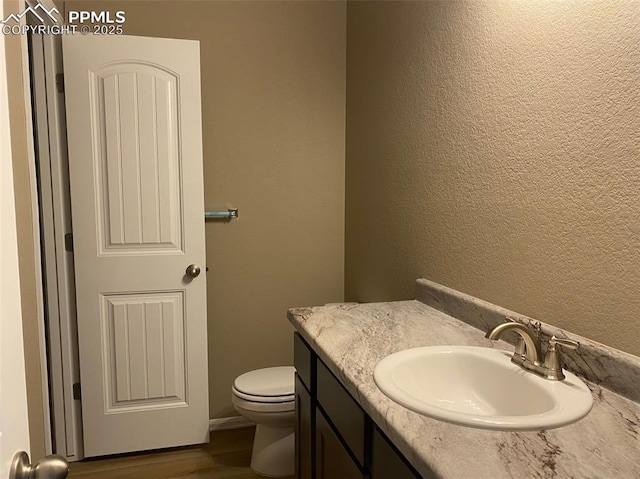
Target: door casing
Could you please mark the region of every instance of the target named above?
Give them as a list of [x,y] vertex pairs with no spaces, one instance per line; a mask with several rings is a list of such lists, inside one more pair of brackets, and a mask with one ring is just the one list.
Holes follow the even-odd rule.
[[[31,236],[28,241],[33,250],[31,260],[20,262],[20,269],[28,268],[35,279],[35,284],[24,292],[33,303],[34,314],[23,317],[23,323],[28,325],[28,329],[35,332],[30,334],[26,346],[30,355],[38,358],[39,370],[27,369],[27,382],[32,385],[39,383],[40,394],[27,394],[27,402],[30,413],[30,422],[38,425],[30,431],[31,452],[48,455],[52,453],[52,437],[49,392],[48,363],[45,328],[45,305],[42,285],[43,271],[41,256],[41,247],[37,181],[35,157],[34,132],[30,78],[31,69],[29,63],[28,43],[26,35],[20,35],[20,61],[19,68],[22,80],[22,95],[20,99],[12,98],[17,103],[22,103],[25,118],[22,126],[25,133],[25,144],[21,146],[27,162],[28,177],[24,183],[18,187],[28,189],[27,196],[31,199],[28,212],[26,204],[19,204],[19,214],[31,223]],[[52,0],[17,0],[11,7],[11,13],[21,12],[28,6],[34,7],[39,3],[48,9],[55,7]],[[44,431],[42,435],[33,436],[40,428]],[[26,24],[27,19],[26,15],[20,23]]]
[[61,246],[65,244],[65,235],[71,232],[71,218],[66,141],[66,125],[64,111],[64,94],[57,85],[57,75],[62,73],[62,48],[60,36],[34,35],[31,42],[32,68],[32,94],[34,98],[34,127],[37,131],[38,151],[37,165],[39,176],[39,204],[41,212],[40,225],[43,239],[42,250],[45,268],[43,272],[46,284],[46,319],[48,331],[50,394],[51,398],[53,430],[56,453],[73,462],[84,458],[80,401],[74,399],[74,384],[79,384],[79,369],[75,307],[75,284],[73,266],[73,254]]
[[[2,231],[0,254],[2,265],[0,269],[1,296],[0,301],[0,401],[2,405],[0,412],[0,477],[5,477],[9,470],[15,452],[30,449],[28,419],[26,381],[24,355],[22,310],[20,302],[20,292],[16,217],[14,204],[13,163],[9,123],[9,100],[6,85],[7,73],[5,51],[5,38],[0,38],[0,157],[0,227]],[[5,9],[0,4],[0,15],[4,16]]]

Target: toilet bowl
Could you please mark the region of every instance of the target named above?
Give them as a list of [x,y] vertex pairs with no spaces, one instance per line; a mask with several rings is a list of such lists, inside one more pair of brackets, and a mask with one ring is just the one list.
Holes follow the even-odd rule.
[[256,427],[251,460],[251,469],[257,474],[269,477],[290,476],[294,474],[295,460],[295,448],[294,431],[295,413],[294,368],[289,366],[266,368],[248,372],[235,379],[232,389],[232,402],[237,411],[249,421],[256,423]]

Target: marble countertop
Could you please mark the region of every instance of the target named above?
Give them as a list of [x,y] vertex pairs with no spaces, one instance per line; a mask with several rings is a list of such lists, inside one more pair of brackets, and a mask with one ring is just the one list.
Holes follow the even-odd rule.
[[402,301],[389,303],[343,304],[289,310],[290,321],[375,422],[422,475],[456,479],[461,478],[608,478],[625,479],[640,478],[640,404],[587,380],[594,397],[594,406],[588,415],[576,423],[561,428],[538,431],[512,432],[484,430],[450,424],[417,414],[392,401],[377,388],[373,379],[373,370],[378,362],[391,353],[420,346],[462,344],[513,350],[512,346],[505,342],[485,340],[483,331],[419,301]]

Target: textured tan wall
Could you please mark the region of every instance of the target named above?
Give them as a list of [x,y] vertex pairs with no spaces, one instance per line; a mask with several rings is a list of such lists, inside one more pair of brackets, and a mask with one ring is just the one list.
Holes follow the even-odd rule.
[[[237,375],[253,368],[292,364],[292,329],[286,318],[286,308],[342,300],[344,287],[344,204],[346,4],[342,2],[109,1],[105,3],[92,1],[84,4],[90,10],[126,11],[125,34],[200,40],[203,116],[205,199],[207,210],[239,207],[240,219],[229,222],[206,222],[209,337],[210,409],[211,418],[237,415],[230,402],[231,384]],[[79,9],[84,3],[66,2],[66,9]]]
[[640,354],[640,80],[640,2],[607,0],[594,2],[506,1],[460,2],[352,2],[348,3],[346,230],[346,300],[375,301],[413,297],[413,281],[421,276],[635,354]]
[[[39,458],[45,455],[45,420],[43,408],[44,398],[42,367],[40,353],[41,346],[40,323],[42,319],[38,306],[38,299],[42,292],[40,287],[38,247],[36,243],[39,232],[34,231],[32,217],[35,198],[31,196],[35,185],[31,184],[32,170],[36,165],[31,165],[27,138],[30,133],[28,129],[29,115],[25,108],[25,97],[23,71],[23,54],[21,36],[7,34],[5,38],[11,138],[18,247],[23,334],[29,419],[30,457]],[[5,1],[3,7],[5,12],[20,12],[22,8],[18,1]]]

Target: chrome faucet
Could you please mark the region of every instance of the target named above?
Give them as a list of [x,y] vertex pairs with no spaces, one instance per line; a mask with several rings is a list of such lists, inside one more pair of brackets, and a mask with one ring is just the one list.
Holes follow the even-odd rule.
[[570,349],[578,349],[579,343],[572,340],[556,338],[556,336],[551,337],[544,362],[540,361],[541,355],[540,328],[539,322],[536,328],[535,332],[523,324],[515,321],[511,318],[507,318],[506,322],[498,325],[493,328],[486,333],[485,337],[494,340],[498,340],[505,331],[514,331],[519,335],[519,339],[516,345],[515,351],[511,361],[526,370],[534,373],[549,380],[561,380],[565,379],[562,369],[560,353],[557,347],[560,345]]

